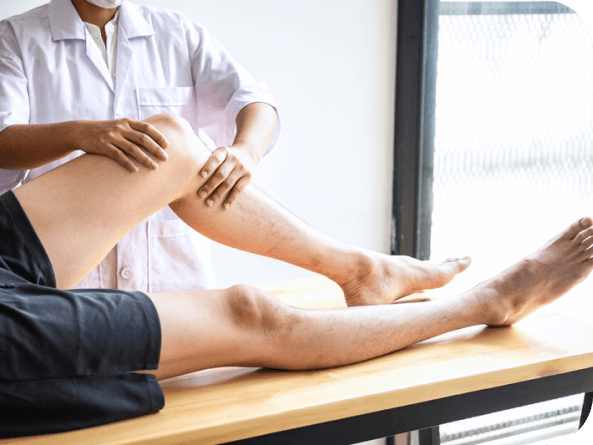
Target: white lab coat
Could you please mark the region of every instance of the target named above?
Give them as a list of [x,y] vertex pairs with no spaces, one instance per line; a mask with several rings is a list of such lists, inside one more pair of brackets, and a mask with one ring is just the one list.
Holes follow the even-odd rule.
[[[108,120],[124,117],[140,120],[161,112],[181,114],[188,119],[199,136],[212,147],[232,145],[236,131],[235,120],[240,110],[249,103],[264,102],[275,107],[275,102],[265,83],[258,83],[243,69],[205,29],[176,12],[124,2],[119,11],[115,79],[111,76],[100,52],[70,0],[53,0],[48,4],[0,22],[0,131],[13,124],[53,123],[78,119]],[[114,281],[105,275],[106,270],[115,270],[117,274],[117,288],[150,292],[214,288],[215,282],[210,259],[210,242],[183,223],[167,206],[154,214],[137,226],[118,243],[109,263],[102,262],[78,287],[101,288]],[[0,170],[0,193],[18,186],[84,153],[79,151],[67,157],[33,170]],[[276,134],[268,152],[275,143],[280,129],[277,124]]]

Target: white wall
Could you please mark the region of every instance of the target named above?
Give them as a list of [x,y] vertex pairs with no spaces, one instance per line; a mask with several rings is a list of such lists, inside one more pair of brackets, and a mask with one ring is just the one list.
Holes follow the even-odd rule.
[[[387,252],[389,248],[391,192],[393,105],[394,101],[396,0],[321,0],[132,0],[139,3],[165,7],[179,11],[208,28],[251,73],[258,80],[266,80],[278,101],[283,131],[277,148],[263,160],[256,173],[255,183],[310,225],[339,240],[366,248]],[[259,284],[313,275],[293,266],[214,245],[213,260],[219,284],[222,288],[237,283]],[[22,12],[47,2],[37,0],[0,0],[0,19]]]

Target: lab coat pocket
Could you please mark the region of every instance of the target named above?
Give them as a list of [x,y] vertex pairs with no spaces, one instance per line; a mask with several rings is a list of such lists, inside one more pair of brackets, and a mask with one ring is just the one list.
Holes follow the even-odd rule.
[[183,291],[216,288],[214,275],[210,259],[210,241],[192,229],[179,219],[172,220],[151,220],[148,225],[149,249],[149,292]]
[[158,87],[154,88],[140,88],[136,89],[139,119],[142,120],[159,113],[172,113],[183,117],[188,120],[193,128],[196,119],[195,115],[196,103],[194,87]]

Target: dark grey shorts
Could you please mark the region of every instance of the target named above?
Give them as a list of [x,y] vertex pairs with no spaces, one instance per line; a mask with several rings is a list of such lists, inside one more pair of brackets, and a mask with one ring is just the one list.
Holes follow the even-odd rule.
[[164,407],[164,396],[154,376],[132,373],[137,370],[149,370],[158,368],[161,343],[160,323],[155,307],[144,293],[102,289],[57,291],[52,266],[40,241],[14,194],[10,191],[0,197],[0,413],[0,438],[66,431],[99,425],[156,411]]

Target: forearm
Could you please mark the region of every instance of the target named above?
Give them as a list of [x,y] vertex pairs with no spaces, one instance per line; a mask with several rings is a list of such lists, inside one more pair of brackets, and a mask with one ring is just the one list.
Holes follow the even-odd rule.
[[252,103],[243,108],[239,113],[236,120],[237,132],[233,146],[238,147],[248,152],[253,160],[255,165],[257,165],[266,152],[274,136],[276,125],[276,111],[272,106],[266,103]]
[[35,124],[13,125],[0,132],[0,169],[29,169],[41,166],[61,158],[71,153],[77,149],[76,132],[76,125],[74,121],[51,124]]

